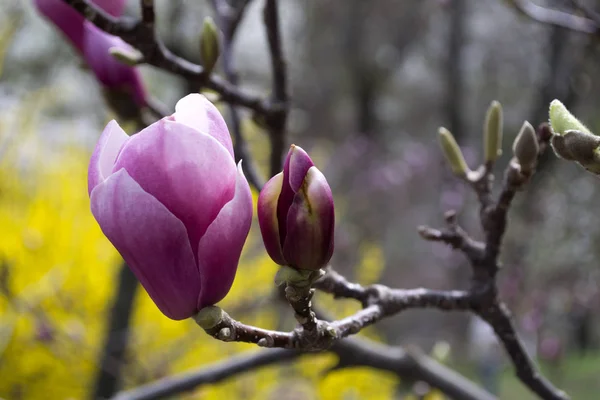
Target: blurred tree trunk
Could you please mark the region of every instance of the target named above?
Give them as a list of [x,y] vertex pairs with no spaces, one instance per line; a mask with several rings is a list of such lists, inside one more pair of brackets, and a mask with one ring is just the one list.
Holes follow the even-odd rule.
[[377,136],[378,125],[375,110],[379,90],[376,79],[383,71],[377,71],[373,55],[368,51],[365,38],[368,33],[364,22],[370,5],[363,0],[350,0],[349,5],[349,14],[344,27],[344,41],[343,45],[344,57],[349,68],[350,80],[352,87],[351,91],[354,104],[355,125],[358,132],[372,138]]
[[123,262],[118,276],[117,289],[115,295],[115,299],[107,321],[107,327],[105,340],[100,357],[99,365],[94,390],[90,399],[107,399],[111,397],[120,390],[121,380],[121,370],[125,362],[130,333],[130,323],[135,296],[139,286],[137,279],[128,266]]

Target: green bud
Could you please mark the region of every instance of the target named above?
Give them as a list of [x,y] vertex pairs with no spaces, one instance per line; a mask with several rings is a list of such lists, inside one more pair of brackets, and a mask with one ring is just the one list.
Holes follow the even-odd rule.
[[219,33],[218,29],[212,18],[206,17],[204,20],[202,29],[200,45],[200,53],[203,66],[207,74],[210,74],[216,63],[220,54]]
[[111,47],[109,50],[109,54],[122,63],[129,66],[135,66],[143,62],[143,57],[142,53],[137,50],[133,48]]
[[549,121],[554,134],[564,135],[566,131],[573,130],[583,132],[589,134],[593,133],[575,117],[568,110],[560,101],[555,99],[550,103],[549,114]]
[[223,319],[224,315],[224,311],[220,308],[216,306],[209,306],[202,309],[193,317],[196,323],[202,328],[206,330],[214,327],[220,323]]
[[493,101],[487,111],[484,128],[484,156],[486,162],[494,162],[502,153],[503,118],[502,113],[502,105],[497,101]]
[[469,169],[462,153],[451,132],[441,126],[438,131],[440,143],[445,156],[454,174],[461,176],[465,176],[469,171]]
[[535,165],[539,151],[539,146],[534,128],[532,126],[529,122],[525,121],[513,144],[513,154],[521,166],[523,170],[530,170]]

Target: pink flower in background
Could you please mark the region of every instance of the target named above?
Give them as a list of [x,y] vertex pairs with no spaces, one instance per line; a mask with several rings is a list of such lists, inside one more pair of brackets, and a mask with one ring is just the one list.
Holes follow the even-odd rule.
[[302,269],[317,270],[327,265],[332,255],[334,247],[334,205],[331,190],[324,176],[314,165],[307,153],[301,147],[292,145],[286,158],[283,172],[276,175],[266,183],[258,198],[258,218],[265,247],[269,255],[278,264]]
[[[130,50],[130,46],[119,38],[104,32],[85,19],[75,10],[61,0],[34,0],[34,4],[41,13],[58,27],[77,50],[92,70],[97,78],[106,88],[122,90],[131,95],[138,106],[146,106],[146,93],[138,70],[134,67],[128,66],[118,61],[108,52],[111,47],[118,47]],[[120,16],[125,6],[125,0],[94,0],[95,4],[114,16]]]
[[92,212],[104,233],[121,254],[158,307],[169,318],[179,320],[193,316],[198,310],[221,300],[228,292],[233,282],[242,248],[250,228],[252,216],[252,199],[250,189],[239,165],[235,165],[231,139],[223,118],[215,106],[202,95],[191,94],[178,101],[174,114],[151,125],[133,137],[128,137],[115,121],[111,121],[104,130],[90,161],[88,183]]

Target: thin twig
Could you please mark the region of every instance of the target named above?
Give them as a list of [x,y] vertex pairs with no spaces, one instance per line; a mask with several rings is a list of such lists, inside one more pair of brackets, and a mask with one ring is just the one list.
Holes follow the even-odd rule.
[[[223,49],[221,57],[224,74],[226,78],[233,86],[237,86],[237,76],[233,68],[232,49],[235,34],[243,16],[245,9],[251,0],[244,0],[237,8],[233,9],[223,0],[210,0],[217,17],[217,22],[223,33],[222,49]],[[234,139],[234,153],[236,158],[236,162],[243,160],[242,166],[245,174],[249,182],[256,190],[260,191],[264,183],[264,179],[261,177],[249,150],[247,143],[242,132],[241,120],[238,110],[234,104],[228,103],[230,122],[229,126],[231,127]]]
[[198,83],[198,86],[205,86],[219,93],[222,100],[248,108],[262,115],[267,116],[280,113],[279,107],[272,106],[269,102],[258,96],[243,92],[227,81],[213,74],[207,77],[202,67],[173,54],[155,34],[153,25],[148,25],[141,19],[126,17],[115,18],[88,0],[63,0],[100,29],[108,33],[119,37],[132,46],[139,50],[143,56],[143,61],[148,64]]
[[506,0],[514,6],[519,12],[536,21],[543,23],[557,26],[578,32],[597,35],[599,32],[599,26],[597,22],[588,18],[579,16],[566,12],[551,9],[540,6],[534,3],[530,0]]
[[268,127],[271,144],[270,169],[271,177],[281,171],[282,156],[285,148],[285,130],[289,106],[288,101],[286,65],[285,59],[283,54],[279,21],[279,17],[278,4],[277,0],[265,0],[264,10],[263,14],[270,54],[272,73],[273,92],[270,100],[272,106],[276,112],[272,113],[266,121]]
[[[336,342],[345,337],[355,334],[381,320],[411,308],[434,308],[447,311],[456,310],[469,311],[472,307],[472,294],[464,291],[439,291],[421,288],[413,289],[391,289],[382,285],[373,285],[361,289],[349,290],[341,289],[338,293],[347,293],[352,297],[356,296],[360,298],[365,308],[346,318],[331,322],[316,319],[310,309],[310,296],[306,297],[301,294],[297,299],[290,300],[297,314],[302,326],[290,332],[267,330],[244,324],[234,319],[222,309],[218,321],[209,328],[204,328],[208,334],[219,340],[255,343],[263,347],[276,347],[314,351],[320,351],[328,349]],[[322,280],[320,287],[332,288],[335,292],[344,281],[336,278],[340,275],[332,275],[336,283],[322,283],[327,281],[327,274]]]
[[147,25],[152,28],[155,22],[155,17],[154,0],[140,0],[140,4],[142,19],[143,23]]

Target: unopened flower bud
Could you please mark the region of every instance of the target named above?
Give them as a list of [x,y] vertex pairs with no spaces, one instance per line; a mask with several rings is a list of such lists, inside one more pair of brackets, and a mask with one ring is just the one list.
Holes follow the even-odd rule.
[[525,121],[513,144],[513,153],[521,166],[521,170],[531,170],[536,163],[539,150],[539,146],[534,128],[532,126],[529,122]]
[[438,131],[440,143],[445,156],[454,174],[461,176],[465,176],[469,170],[463,155],[451,132],[441,126]]
[[264,244],[268,253],[277,264],[290,266],[298,269],[317,270],[327,265],[332,255],[334,246],[334,205],[331,190],[324,176],[314,165],[307,153],[301,147],[292,145],[286,158],[283,171],[272,178],[266,183],[258,198],[258,218]]
[[117,60],[126,65],[130,66],[134,66],[140,64],[143,60],[143,54],[136,49],[128,47],[118,47],[116,46],[109,48],[109,54],[113,56]]
[[217,27],[212,18],[208,17],[204,18],[200,42],[200,55],[205,72],[208,74],[212,71],[220,55],[219,32]]
[[193,318],[198,325],[204,329],[210,329],[218,325],[223,319],[225,314],[223,310],[216,306],[207,306],[209,307],[202,308]]
[[484,129],[484,156],[486,162],[494,162],[502,153],[503,118],[501,104],[497,101],[493,101],[487,111]]
[[563,135],[570,130],[574,130],[590,134],[593,133],[574,116],[569,111],[559,100],[556,99],[551,102],[549,110],[549,118],[552,130],[556,135]]

